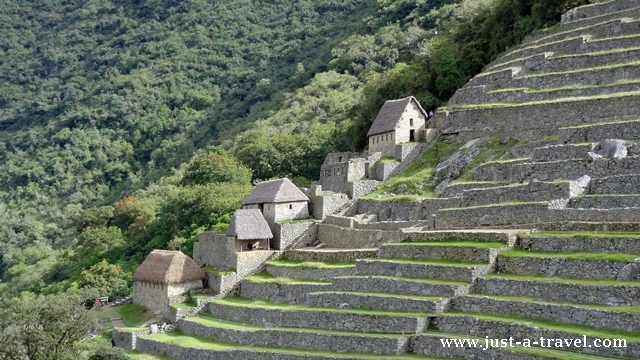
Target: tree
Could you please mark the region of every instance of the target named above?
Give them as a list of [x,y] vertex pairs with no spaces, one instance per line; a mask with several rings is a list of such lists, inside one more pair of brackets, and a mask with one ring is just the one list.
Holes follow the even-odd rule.
[[88,331],[97,328],[98,323],[94,314],[82,305],[87,297],[92,298],[92,294],[77,292],[69,292],[54,295],[38,296],[31,294],[24,295],[20,298],[0,298],[0,360],[64,360],[77,358],[78,348],[77,343]]
[[132,359],[126,354],[125,354],[123,350],[118,348],[107,348],[99,350],[93,355],[88,360],[127,360]]
[[252,174],[251,170],[221,148],[210,146],[204,150],[196,153],[187,166],[181,182],[182,185],[202,185],[210,183],[226,183],[224,182],[243,184],[249,184],[251,179]]
[[82,270],[78,284],[80,287],[95,290],[102,296],[119,297],[129,294],[131,289],[131,275],[126,273],[120,266],[111,264],[104,260],[92,266],[87,270]]

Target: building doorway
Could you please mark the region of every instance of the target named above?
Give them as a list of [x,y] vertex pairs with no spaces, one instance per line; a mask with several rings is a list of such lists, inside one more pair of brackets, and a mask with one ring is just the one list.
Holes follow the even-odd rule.
[[409,142],[415,142],[415,130],[410,130],[409,138]]

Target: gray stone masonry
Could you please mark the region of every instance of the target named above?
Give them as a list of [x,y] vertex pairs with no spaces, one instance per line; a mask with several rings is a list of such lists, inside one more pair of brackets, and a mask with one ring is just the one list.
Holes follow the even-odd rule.
[[506,182],[498,182],[488,181],[486,182],[478,182],[460,183],[450,184],[446,186],[442,192],[443,193],[437,194],[442,197],[447,198],[461,197],[464,190],[479,189],[508,185]]
[[254,346],[265,346],[341,352],[351,351],[381,354],[401,354],[405,352],[408,344],[408,337],[358,334],[343,334],[339,333],[331,334],[319,332],[271,328],[250,331],[225,328],[209,327],[196,322],[183,319],[179,321],[179,328],[186,335],[203,337],[223,342]]
[[498,299],[484,296],[460,296],[452,300],[452,309],[464,312],[480,312],[518,316],[530,318],[548,320],[563,323],[625,331],[630,332],[640,332],[640,314],[610,310],[590,308],[583,306],[559,304],[531,301],[529,302]]
[[[460,198],[430,198],[428,199],[407,202],[371,200],[372,199],[359,200],[358,207],[359,214],[373,214],[377,215],[379,221],[418,221],[422,220],[431,221],[431,215],[441,208],[456,207],[460,206]],[[375,223],[370,225],[377,226]]]
[[428,282],[427,280],[415,279],[398,278],[379,276],[355,276],[351,277],[339,277],[332,280],[333,287],[337,290],[348,291],[375,292],[379,292],[383,291],[394,294],[405,295],[434,296],[452,297],[468,293],[470,285],[451,285],[435,282]]
[[284,266],[269,264],[266,265],[267,272],[276,277],[315,280],[326,280],[338,276],[356,275],[356,266],[350,266],[331,268],[317,268],[293,266]]
[[354,227],[358,229],[367,229],[390,230],[400,230],[402,229],[407,230],[411,228],[421,228],[428,227],[430,222],[427,220],[415,220],[411,221],[386,221],[365,223],[355,222]]
[[346,292],[318,292],[307,295],[307,305],[317,307],[327,307],[338,308],[343,304],[348,304],[354,308],[380,309],[388,311],[434,312],[440,312],[448,310],[449,298],[441,298],[440,300],[428,299],[417,297],[412,298],[399,296],[392,294],[377,294]]
[[[333,355],[306,355],[289,352],[285,353],[274,351],[244,350],[229,350],[205,349],[182,346],[158,341],[152,338],[140,338],[138,349],[144,353],[161,356],[166,356],[172,359],[181,360],[245,360],[249,359],[264,360],[334,360],[337,358]],[[342,356],[340,360],[360,360],[361,357]]]
[[376,248],[381,244],[389,242],[397,242],[405,239],[408,236],[398,230],[357,229],[351,228],[346,228],[334,225],[326,224],[319,224],[318,229],[318,237],[320,242],[324,243],[327,247],[334,248]]
[[292,244],[296,243],[296,246],[303,247],[313,242],[317,236],[317,226],[316,221],[309,221],[275,224],[275,229],[274,238],[272,241],[273,248],[278,249],[286,249]]
[[597,195],[583,196],[571,199],[568,206],[574,208],[598,208],[602,209],[613,208],[621,208],[636,207],[640,206],[640,194],[636,194],[634,195]]
[[454,280],[471,282],[479,276],[488,273],[491,269],[491,265],[465,266],[439,265],[416,262],[402,262],[390,260],[358,260],[356,263],[358,273],[362,275],[378,275],[401,276],[450,280]]
[[629,174],[627,175],[616,175],[592,179],[590,183],[589,194],[631,194],[640,192],[640,174]]
[[559,142],[555,139],[536,139],[533,141],[522,141],[518,143],[511,148],[510,154],[511,158],[515,159],[522,158],[532,158],[534,149],[556,144]]
[[533,162],[544,162],[560,160],[577,159],[586,159],[588,156],[588,152],[594,152],[599,144],[594,142],[595,143],[579,144],[564,144],[550,145],[534,149],[531,160]]
[[522,225],[543,223],[549,220],[549,216],[548,203],[524,203],[522,204],[497,205],[452,209],[441,209],[436,216],[436,228],[441,229],[464,228],[474,228],[490,226]]
[[539,236],[531,236],[521,237],[519,241],[521,247],[528,250],[550,252],[559,252],[582,251],[597,253],[617,253],[640,254],[640,238],[624,237],[589,236],[561,237],[547,236],[541,235]]
[[355,198],[359,198],[368,194],[376,190],[379,186],[380,182],[376,180],[361,180],[359,181],[353,181],[347,183],[347,192],[349,196],[353,199]]
[[[585,36],[579,34],[575,34],[574,37],[556,42],[551,42],[543,44],[530,46],[525,44],[517,48],[512,52],[500,57],[490,64],[485,67],[485,71],[495,71],[499,69],[504,69],[504,66],[508,66],[521,61],[521,60],[547,52],[552,52],[560,54],[574,53],[585,44]],[[465,103],[460,101],[462,97],[458,98],[456,95],[456,103]],[[468,88],[466,86],[462,89]]]
[[552,56],[545,59],[536,58],[537,61],[528,61],[524,63],[528,73],[566,72],[575,70],[599,67],[608,66],[612,64],[638,61],[640,58],[640,52],[637,46],[628,50],[609,53],[575,54],[568,55]]
[[462,201],[462,206],[476,206],[502,203],[505,202],[527,202],[546,201],[554,199],[568,198],[576,196],[583,193],[584,189],[575,182],[549,182],[531,181],[527,184],[517,184],[497,187],[493,188],[466,190],[463,192]]
[[374,164],[373,171],[376,180],[384,181],[392,177],[395,170],[401,166],[401,163],[392,161],[388,162],[379,161]]
[[349,202],[349,197],[345,194],[340,193],[338,194],[324,194],[319,196],[315,196],[312,198],[313,208],[312,212],[315,219],[322,220],[328,215],[332,215],[337,210]]
[[558,129],[558,141],[562,143],[600,142],[603,139],[610,139],[615,138],[633,140],[640,140],[640,120],[627,121],[629,120],[611,123],[597,124],[575,127],[566,127]]
[[240,295],[245,298],[274,302],[301,303],[305,303],[307,298],[307,294],[311,292],[324,291],[328,291],[334,289],[330,283],[324,284],[302,283],[289,283],[281,284],[265,282],[256,282],[245,280],[241,283],[240,290]]
[[[411,337],[410,347],[414,353],[422,355],[464,359],[485,360],[557,360],[557,357],[549,357],[536,355],[510,350],[509,347],[503,348],[492,348],[485,350],[482,348],[468,345],[457,347],[452,345],[448,347],[443,346],[441,340],[451,339],[450,337],[435,335],[420,335]],[[478,343],[482,344],[484,337]]]
[[[622,356],[637,358],[640,353],[640,344],[634,343],[626,343],[626,347],[608,347],[601,346],[603,338],[586,337],[582,334],[552,330],[537,327],[530,325],[526,322],[514,322],[510,320],[500,321],[486,320],[480,319],[472,315],[461,315],[457,316],[442,316],[435,319],[434,324],[439,330],[447,333],[466,334],[476,337],[483,338],[487,336],[492,339],[506,339],[513,338],[514,342],[526,339],[540,343],[540,338],[568,340],[570,342],[563,347],[563,349],[603,355]],[[575,346],[574,339],[581,339],[582,341],[579,347]],[[480,344],[485,344],[485,340],[481,339]],[[595,338],[599,341],[594,343]],[[551,344],[556,343],[552,340]]]
[[640,231],[640,222],[630,222],[602,221],[597,222],[581,221],[550,221],[550,222],[536,225],[536,229],[540,230],[559,231],[604,231],[602,232],[611,231]]
[[498,253],[502,250],[506,248],[506,245],[500,248],[484,248],[469,246],[458,246],[442,245],[444,246],[401,244],[403,245],[384,245],[379,248],[378,255],[380,258],[433,259],[431,260],[447,259],[457,261],[483,263],[489,263],[495,260]]
[[[588,26],[592,26],[596,24],[615,19],[619,19],[633,17],[637,17],[638,5],[640,5],[636,0],[632,0],[630,1],[611,1],[609,5],[609,9],[605,9],[605,4],[578,8],[571,10],[565,16],[566,22],[563,22],[560,29],[562,31],[568,31],[580,29]],[[625,3],[620,5],[611,5],[611,3]],[[594,7],[594,9],[589,9],[590,7]],[[626,6],[623,8],[620,6]]]
[[292,250],[285,253],[285,257],[290,260],[309,261],[334,262],[351,262],[357,259],[373,258],[377,257],[377,249],[317,249],[309,248],[307,249]]
[[637,46],[640,39],[640,36],[636,35],[636,36],[630,35],[632,36],[616,37],[604,38],[600,39],[594,38],[590,38],[575,51],[575,53],[590,53],[607,51],[616,49],[620,49],[631,48]]
[[596,279],[611,278],[615,278],[623,267],[629,263],[625,261],[589,260],[572,259],[560,257],[547,258],[529,257],[531,256],[512,257],[498,256],[496,270],[502,272],[506,272],[515,274],[546,275],[546,276],[572,278],[591,278]]
[[635,306],[640,305],[640,281],[637,286],[621,285],[593,285],[573,283],[564,283],[502,278],[496,277],[487,279],[479,277],[472,287],[472,292],[490,295],[525,297],[541,297],[548,301],[568,302],[582,304],[594,304],[624,306]]
[[145,335],[149,333],[149,330],[143,330],[135,332],[123,331],[117,329],[119,328],[114,328],[112,331],[112,339],[116,347],[126,350],[132,350],[136,348],[137,336],[141,335]]
[[349,310],[329,310],[325,311],[313,310],[287,310],[260,308],[253,308],[241,306],[234,306],[213,302],[208,304],[208,309],[214,317],[240,322],[260,324],[267,324],[273,327],[279,327],[283,326],[352,331],[365,331],[381,333],[414,333],[424,330],[426,323],[426,318],[408,315],[404,316],[374,315],[349,312]]
[[235,266],[232,266],[236,269],[236,273],[241,277],[244,277],[254,273],[263,266],[265,262],[277,255],[280,252],[276,251],[259,250],[261,251],[247,251],[243,252],[235,253],[237,260]]

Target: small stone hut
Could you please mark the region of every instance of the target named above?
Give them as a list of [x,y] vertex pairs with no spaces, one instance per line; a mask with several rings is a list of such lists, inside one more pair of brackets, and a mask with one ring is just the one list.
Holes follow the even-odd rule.
[[169,300],[172,296],[184,294],[193,289],[198,289],[203,287],[202,280],[206,278],[204,271],[188,256],[179,251],[157,250],[153,250],[135,272],[133,276],[134,283],[132,301],[154,311],[160,311],[164,313],[168,310]]
[[386,101],[374,121],[368,133],[369,153],[381,152],[383,156],[395,156],[395,145],[410,142],[416,142],[425,138],[426,124],[428,116],[415,97],[411,96],[403,99]]
[[288,178],[282,178],[274,180],[261,182],[257,184],[255,189],[249,194],[242,203],[243,209],[256,209],[260,210],[270,227],[278,221],[300,219],[305,219],[309,218],[309,213],[308,206],[309,198],[296,186]]
[[259,209],[241,209],[235,211],[225,235],[234,239],[235,248],[235,252],[240,252],[254,250],[270,250],[270,240],[274,237],[270,228]]

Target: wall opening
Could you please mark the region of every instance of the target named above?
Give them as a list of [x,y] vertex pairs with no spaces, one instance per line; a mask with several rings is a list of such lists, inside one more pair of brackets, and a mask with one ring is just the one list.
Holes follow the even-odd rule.
[[415,130],[410,130],[409,135],[409,140],[410,142],[414,142],[415,140]]

